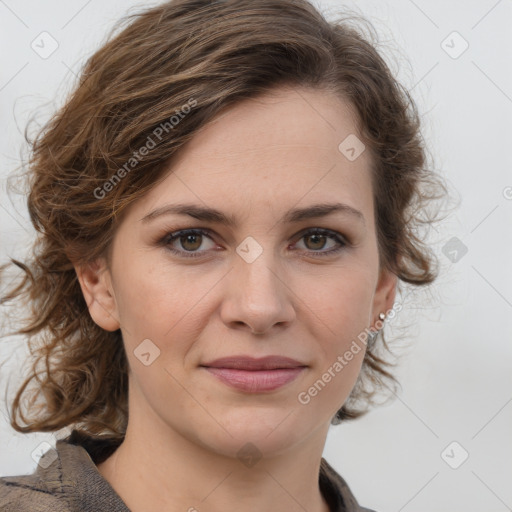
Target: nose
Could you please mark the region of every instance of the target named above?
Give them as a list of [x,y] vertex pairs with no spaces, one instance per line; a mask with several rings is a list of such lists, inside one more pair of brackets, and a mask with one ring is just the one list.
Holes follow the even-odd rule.
[[287,280],[282,269],[273,264],[271,256],[264,251],[256,260],[250,263],[239,257],[235,259],[233,270],[228,273],[226,286],[220,313],[223,321],[230,328],[250,330],[254,334],[264,334],[279,326],[283,328],[291,323],[295,316],[295,310],[293,306],[293,294],[287,284]]

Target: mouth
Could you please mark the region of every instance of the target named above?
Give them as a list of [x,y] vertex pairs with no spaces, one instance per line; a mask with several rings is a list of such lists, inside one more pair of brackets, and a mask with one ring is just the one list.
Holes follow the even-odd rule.
[[254,358],[246,356],[234,356],[216,360],[199,366],[203,368],[223,383],[233,388],[250,393],[268,392],[273,391],[296,379],[302,373],[306,370],[307,365],[293,359],[281,356],[269,356],[262,358]]

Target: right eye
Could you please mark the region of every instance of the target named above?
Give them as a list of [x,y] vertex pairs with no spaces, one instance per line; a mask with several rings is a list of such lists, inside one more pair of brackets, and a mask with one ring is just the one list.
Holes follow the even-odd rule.
[[[207,230],[201,229],[187,229],[185,230],[175,231],[164,236],[161,242],[166,248],[174,254],[188,258],[201,256],[206,251],[200,251],[198,250],[203,244],[205,237],[212,241]],[[178,243],[183,249],[177,249],[174,247]]]

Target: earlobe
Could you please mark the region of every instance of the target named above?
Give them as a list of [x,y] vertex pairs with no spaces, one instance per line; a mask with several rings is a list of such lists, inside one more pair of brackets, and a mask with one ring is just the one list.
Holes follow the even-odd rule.
[[372,325],[379,318],[379,314],[383,313],[383,314],[387,315],[388,311],[392,309],[395,300],[398,277],[392,272],[386,269],[383,269],[380,274],[379,279],[374,298],[372,316]]
[[108,331],[116,331],[120,326],[115,298],[113,291],[111,277],[104,258],[100,258],[92,262],[81,265],[75,265],[75,269],[84,298],[88,306],[89,312],[92,318],[97,325]]

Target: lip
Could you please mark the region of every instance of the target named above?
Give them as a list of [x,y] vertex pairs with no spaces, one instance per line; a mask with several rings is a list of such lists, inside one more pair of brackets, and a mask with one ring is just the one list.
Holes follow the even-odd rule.
[[199,366],[202,367],[225,384],[242,391],[253,393],[272,391],[281,387],[295,379],[308,367],[300,362],[290,358],[281,356],[269,356],[261,358],[253,358],[249,356],[233,356],[216,360]]
[[220,358],[210,362],[202,364],[200,365],[202,366],[214,368],[226,368],[242,370],[268,370],[292,368],[303,367],[308,366],[300,362],[291,358],[282,356],[274,355],[258,358],[242,355]]

